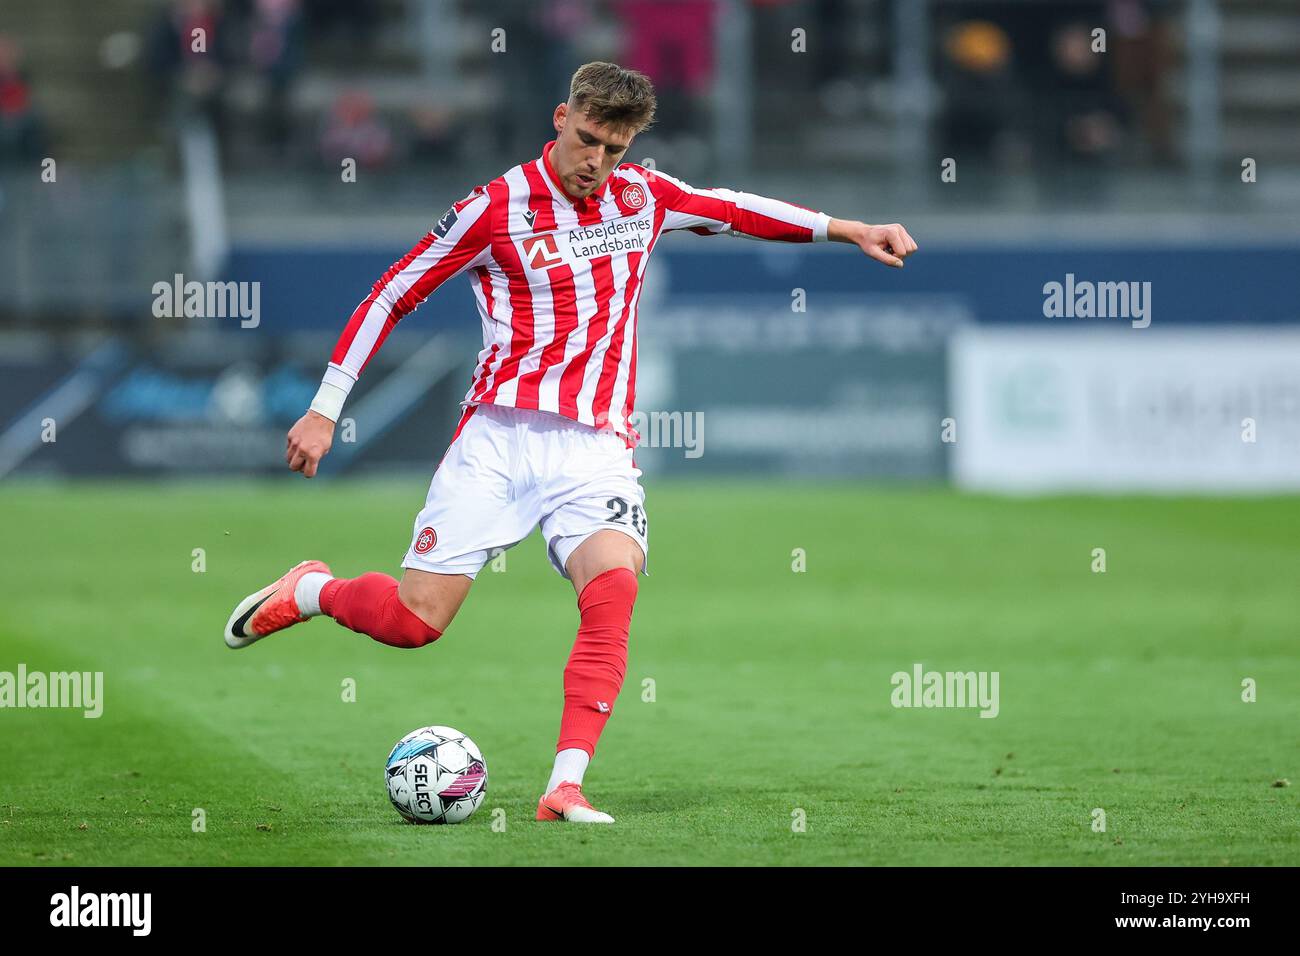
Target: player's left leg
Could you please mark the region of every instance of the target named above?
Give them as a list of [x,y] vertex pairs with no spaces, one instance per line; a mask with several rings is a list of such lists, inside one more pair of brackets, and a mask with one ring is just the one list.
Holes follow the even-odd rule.
[[538,809],[537,819],[613,823],[611,816],[594,810],[581,794],[582,779],[603,730],[612,713],[625,676],[631,618],[638,588],[637,576],[644,568],[648,546],[644,493],[630,448],[611,432],[578,427],[555,436],[550,460],[564,463],[545,479],[541,529],[553,567],[571,581],[578,596],[580,625],[564,674],[564,702],[554,767]]
[[564,672],[565,701],[552,776],[539,803],[537,819],[611,824],[613,818],[594,809],[582,794],[581,785],[587,767],[622,686],[626,671],[630,623],[638,588],[637,577],[644,567],[644,552],[636,539],[618,531],[602,529],[585,538],[569,557],[564,567],[577,593],[581,619],[575,643]]
[[589,584],[607,572],[624,569],[632,573],[633,587],[636,582],[636,576],[643,571],[645,560],[641,545],[634,539],[613,529],[601,529],[583,540],[572,552],[565,564],[565,569],[579,600]]

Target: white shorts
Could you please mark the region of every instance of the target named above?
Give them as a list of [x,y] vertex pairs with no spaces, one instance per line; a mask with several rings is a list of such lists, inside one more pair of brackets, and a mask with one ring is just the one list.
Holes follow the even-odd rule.
[[639,543],[644,557],[648,552],[644,491],[637,480],[642,472],[633,465],[633,450],[613,431],[596,429],[552,413],[482,403],[471,408],[432,478],[425,506],[414,522],[412,543],[401,566],[442,574],[464,574],[473,578],[491,558],[525,539],[539,523],[551,563],[563,577],[569,556],[590,535],[605,528],[620,531]]

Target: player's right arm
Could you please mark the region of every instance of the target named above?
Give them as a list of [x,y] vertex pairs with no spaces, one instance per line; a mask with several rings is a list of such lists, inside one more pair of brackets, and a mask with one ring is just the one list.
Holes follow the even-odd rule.
[[374,285],[369,296],[357,306],[336,345],[318,391],[306,414],[296,422],[287,435],[286,461],[291,469],[313,478],[321,460],[331,447],[334,428],[347,396],[371,357],[376,353],[399,320],[414,310],[438,287],[457,274],[483,264],[490,254],[491,226],[489,193],[481,186],[447,210],[435,226],[406,256],[394,263]]

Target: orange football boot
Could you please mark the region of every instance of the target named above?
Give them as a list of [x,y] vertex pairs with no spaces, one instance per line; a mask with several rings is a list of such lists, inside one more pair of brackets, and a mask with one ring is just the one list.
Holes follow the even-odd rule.
[[332,575],[329,567],[321,561],[306,561],[295,566],[275,582],[244,598],[232,612],[225,629],[225,643],[232,649],[243,648],[271,634],[308,619],[300,611],[295,598],[295,588],[300,579],[308,573],[319,572]]
[[579,784],[565,781],[561,783],[554,789],[540,799],[536,817],[537,821],[555,821],[562,820],[578,823],[598,823],[607,824],[616,822],[611,816],[595,809],[584,797]]

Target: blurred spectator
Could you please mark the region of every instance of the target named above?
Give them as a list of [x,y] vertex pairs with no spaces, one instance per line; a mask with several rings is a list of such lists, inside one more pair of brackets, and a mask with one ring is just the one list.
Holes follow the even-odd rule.
[[1171,162],[1176,154],[1173,139],[1171,108],[1166,93],[1166,77],[1171,68],[1172,52],[1171,0],[1111,0],[1109,11],[1116,90],[1127,102],[1143,133],[1141,141],[1158,162]]
[[1014,122],[1019,108],[1011,38],[999,24],[983,19],[961,20],[951,26],[942,37],[939,77],[943,93],[943,104],[939,119],[939,145],[943,155],[994,162],[1006,156],[1013,147],[1011,140],[1020,136]]
[[379,20],[376,0],[312,0],[304,12],[314,33],[330,44],[341,44],[354,49],[358,46],[367,47],[371,44],[376,24]]
[[16,42],[0,34],[0,164],[39,158],[43,152],[43,139],[42,124],[31,101],[31,90],[22,66],[22,53]]
[[1050,95],[1053,102],[1044,104],[1043,117],[1050,107],[1049,141],[1045,144],[1048,158],[1069,161],[1100,162],[1113,156],[1120,146],[1122,137],[1119,105],[1105,67],[1106,59],[1093,50],[1092,24],[1071,21],[1057,27],[1051,37],[1050,46],[1054,70],[1051,79]]
[[812,13],[814,26],[812,40],[816,54],[813,59],[813,77],[816,84],[821,87],[845,78],[853,63],[850,44],[852,23],[848,0],[823,0],[815,5]]
[[219,131],[224,128],[224,106],[223,95],[229,64],[227,27],[221,6],[216,0],[175,0],[155,20],[149,40],[149,65],[179,114],[197,113],[206,116]]
[[393,158],[393,135],[387,123],[379,116],[369,95],[360,91],[341,93],[327,118],[320,140],[320,152],[326,162],[337,169],[343,159],[350,158],[355,160],[359,168],[376,168],[386,165]]
[[623,25],[624,48],[620,65],[645,73],[654,83],[659,106],[655,132],[661,136],[699,132],[707,120],[704,109],[713,88],[715,20],[717,4],[711,0],[619,0],[617,10]]
[[448,165],[460,158],[456,152],[454,123],[456,118],[453,110],[433,102],[413,106],[408,113],[410,132],[409,156],[412,161],[422,166],[435,165]]
[[288,142],[291,128],[288,100],[291,86],[302,64],[302,20],[299,0],[255,0],[248,29],[248,62],[258,76],[266,82],[265,99],[261,110],[264,141],[276,150],[283,150]]
[[[1164,64],[1135,62],[1135,56],[1112,55],[1150,32],[1149,0],[1062,0],[1058,3],[989,2],[947,6],[950,14],[960,17],[941,36],[939,75],[946,99],[940,119],[941,140],[947,155],[977,156],[1004,167],[1008,158],[1031,155],[1044,187],[1053,190],[1086,186],[1086,178],[1070,181],[1069,171],[1114,163],[1122,157],[1131,138],[1131,116],[1149,108],[1148,130],[1167,135],[1167,116],[1158,109]],[[1125,68],[1130,94],[1127,98],[1118,92],[1116,72]],[[1097,29],[1106,29],[1104,52],[1098,49],[1103,40]]]
[[504,105],[510,115],[510,121],[501,131],[501,147],[517,161],[539,154],[543,144],[555,136],[551,117],[556,105],[567,100],[571,75],[581,63],[575,42],[591,25],[593,14],[591,0],[546,0],[540,3],[509,3],[494,17],[506,31],[507,53],[497,58],[502,70]]

